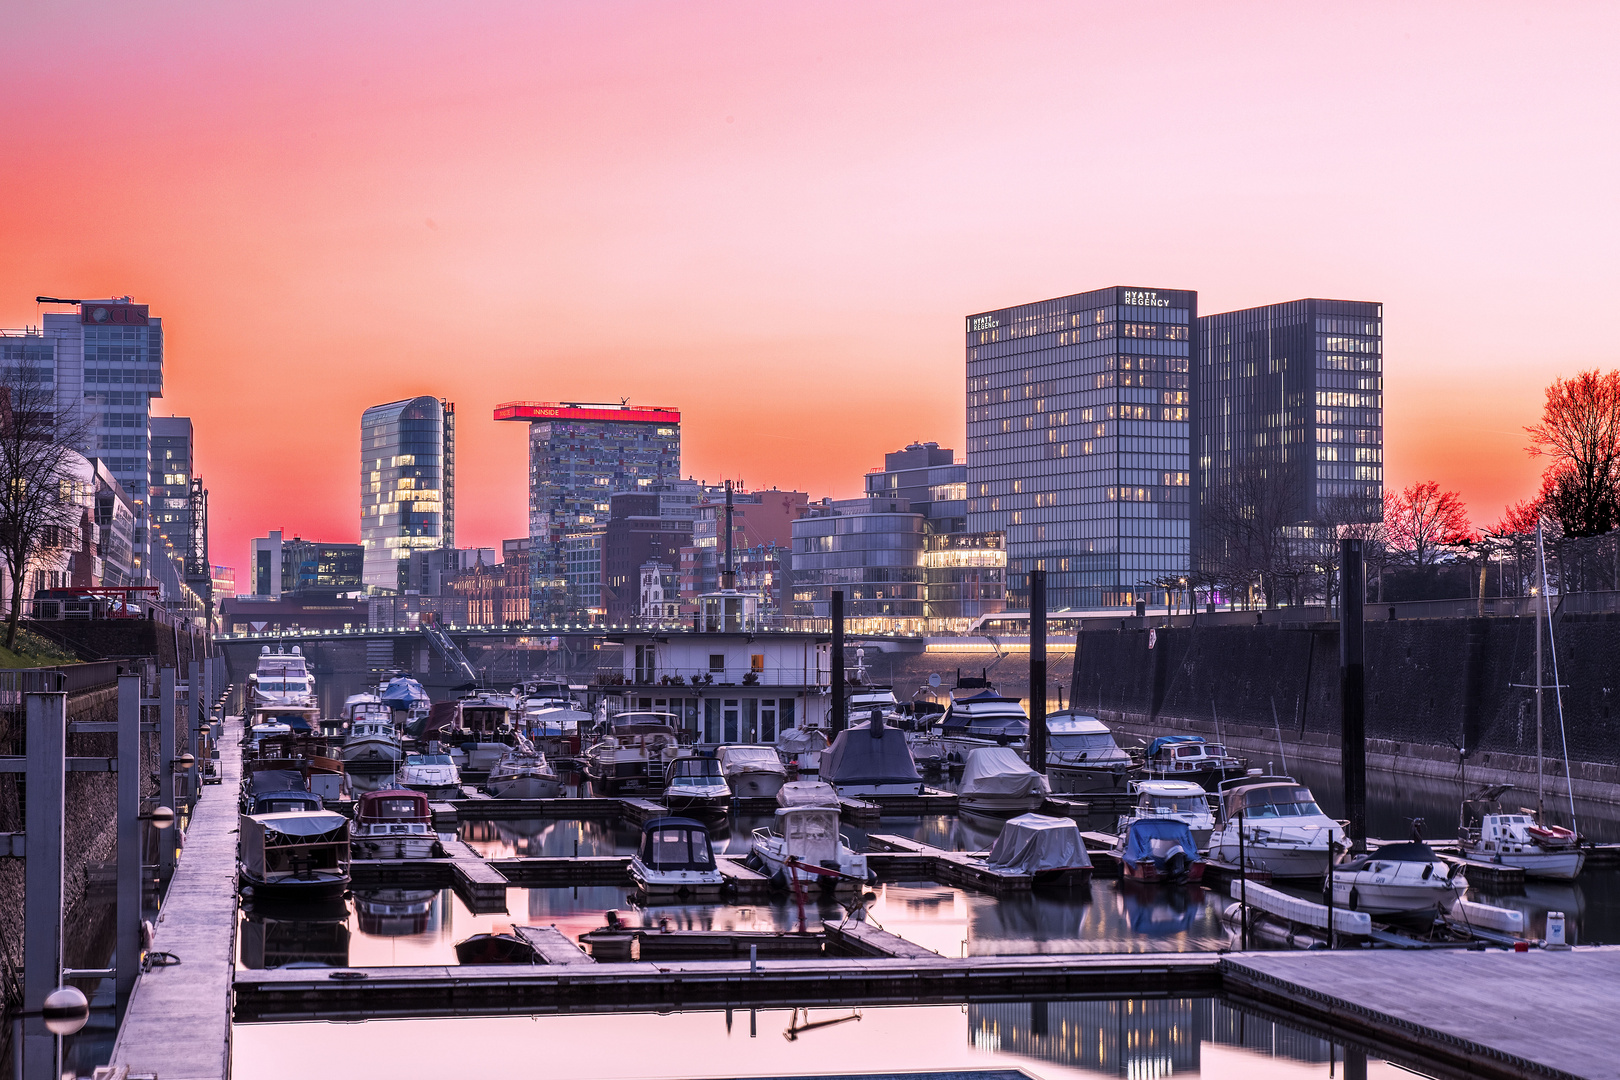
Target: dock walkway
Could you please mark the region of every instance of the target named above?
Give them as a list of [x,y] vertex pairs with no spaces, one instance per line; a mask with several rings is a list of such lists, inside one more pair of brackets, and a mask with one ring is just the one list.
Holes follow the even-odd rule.
[[137,1075],[159,1074],[166,1080],[222,1080],[229,1076],[231,1007],[237,913],[237,835],[242,719],[227,717],[219,747],[220,785],[204,785],[185,835],[185,847],[165,897],[155,930],[153,950],[172,954],[180,960],[176,966],[152,968],[140,976],[114,1045],[110,1063]]

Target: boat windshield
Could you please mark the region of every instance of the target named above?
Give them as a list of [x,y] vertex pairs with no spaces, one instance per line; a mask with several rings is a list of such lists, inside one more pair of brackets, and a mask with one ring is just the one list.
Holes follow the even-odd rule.
[[1144,796],[1138,803],[1138,807],[1164,813],[1191,812],[1209,811],[1209,805],[1203,798],[1194,797]]
[[671,785],[704,785],[725,783],[718,760],[706,758],[684,758],[672,763],[669,781]]
[[1249,819],[1318,816],[1323,815],[1310,791],[1302,786],[1279,784],[1238,790],[1228,795],[1228,813],[1233,816],[1242,811]]
[[448,765],[452,764],[451,758],[444,754],[428,754],[422,755],[414,754],[407,756],[406,763],[410,765]]
[[1226,752],[1224,746],[1216,744],[1208,744],[1205,748],[1206,754],[1211,757],[1226,757]]
[[692,866],[708,866],[713,862],[707,835],[687,828],[677,827],[667,827],[650,830],[644,840],[643,853],[650,866],[661,868]]
[[1049,745],[1052,750],[1061,751],[1076,751],[1107,750],[1116,748],[1111,735],[1102,733],[1088,734],[1063,734],[1049,733]]

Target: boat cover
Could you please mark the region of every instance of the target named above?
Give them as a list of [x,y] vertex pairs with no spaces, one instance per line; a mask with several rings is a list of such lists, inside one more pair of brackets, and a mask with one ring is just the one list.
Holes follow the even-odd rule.
[[1006,823],[987,856],[986,863],[990,866],[1031,875],[1042,872],[1091,866],[1076,823],[1071,819],[1051,817],[1032,813],[1013,818]]
[[763,772],[785,775],[786,770],[774,748],[770,746],[722,746],[715,752],[725,774],[730,776],[742,771]]
[[921,781],[921,776],[916,767],[903,731],[895,727],[865,723],[841,731],[826,752],[821,764],[821,773],[833,784],[901,784]]
[[1035,772],[1009,747],[978,747],[970,751],[966,758],[959,793],[964,796],[975,795],[988,795],[1022,797],[1050,791],[1047,778]]
[[1149,746],[1146,756],[1150,758],[1154,757],[1162,747],[1187,743],[1203,744],[1205,741],[1201,736],[1175,735],[1173,736],[1163,736],[1155,738]]
[[776,745],[781,752],[791,754],[820,752],[826,748],[828,740],[825,732],[817,728],[787,728],[780,732]]
[[777,794],[777,801],[780,807],[802,807],[815,806],[836,807],[840,806],[837,794],[830,784],[820,781],[793,781],[783,785]]
[[397,677],[390,680],[378,695],[380,701],[395,710],[407,710],[414,704],[429,702],[429,696],[416,680],[406,677]]
[[271,793],[285,791],[306,791],[303,773],[295,769],[259,769],[249,773],[247,777],[247,793],[254,797]]
[[1167,818],[1137,818],[1129,824],[1122,860],[1131,868],[1146,860],[1160,866],[1178,845],[1190,861],[1198,858],[1198,848],[1187,823]]
[[339,813],[330,811],[306,811],[258,815],[253,818],[268,831],[288,837],[316,837],[347,830],[348,818]]

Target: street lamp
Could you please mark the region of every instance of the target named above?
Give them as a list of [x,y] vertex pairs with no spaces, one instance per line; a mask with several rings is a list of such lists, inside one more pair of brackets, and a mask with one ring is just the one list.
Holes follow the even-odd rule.
[[47,995],[42,1006],[41,1015],[47,1030],[58,1036],[74,1035],[84,1027],[88,1019],[89,1003],[84,993],[76,987],[65,985],[57,988]]

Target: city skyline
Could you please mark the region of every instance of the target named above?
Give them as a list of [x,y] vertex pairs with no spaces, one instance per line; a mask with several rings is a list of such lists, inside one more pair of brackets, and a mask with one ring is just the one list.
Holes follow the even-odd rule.
[[[1385,305],[1387,489],[1430,478],[1460,490],[1477,521],[1536,491],[1540,465],[1522,451],[1550,380],[1613,362],[1578,318],[1501,319],[1505,308],[1554,313],[1602,306],[1616,272],[1595,256],[1611,232],[1600,187],[1612,152],[1586,126],[1615,102],[1599,50],[1618,16],[1602,8],[1536,14],[1500,6],[1404,11],[1398,24],[1349,12],[1292,12],[1254,34],[1252,21],[1176,4],[1155,15],[1026,6],[984,26],[977,8],[824,12],[538,11],[497,8],[453,19],[408,4],[383,28],[362,7],[322,9],[329,35],[293,34],[299,19],[177,5],[132,23],[75,19],[76,49],[49,48],[68,16],[43,9],[13,15],[0,111],[15,156],[0,204],[0,325],[40,325],[35,295],[132,296],[165,318],[165,412],[195,419],[197,468],[212,491],[210,549],[228,560],[271,527],[336,541],[358,540],[353,508],[354,417],[374,402],[431,394],[460,404],[461,541],[481,547],[526,534],[525,446],[483,411],[510,399],[673,401],[685,414],[682,472],[850,498],[887,451],[918,439],[965,447],[959,318],[1117,280],[1197,289],[1200,311],[1230,311],[1311,296],[1376,297]],[[1176,173],[1137,160],[1169,125],[1200,167]],[[987,180],[974,157],[999,145],[1028,147],[1019,170]],[[118,116],[74,139],[53,115]],[[1119,46],[1151,24],[1160,46],[1150,58]],[[1083,66],[1053,42],[1086,43]]]

